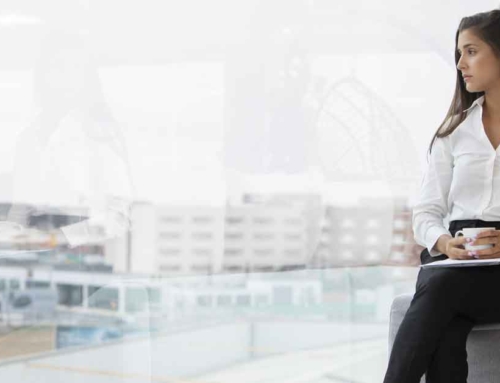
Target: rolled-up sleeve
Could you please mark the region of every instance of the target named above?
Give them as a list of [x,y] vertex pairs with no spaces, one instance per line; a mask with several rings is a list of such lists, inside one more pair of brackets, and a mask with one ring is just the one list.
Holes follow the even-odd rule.
[[[69,247],[74,247],[93,241],[103,241],[107,239],[116,238],[125,235],[130,226],[130,208],[131,200],[114,196],[108,196],[105,201],[105,206],[99,206],[103,203],[95,203],[90,210],[91,215],[88,220],[61,227],[61,230],[68,241]],[[104,230],[98,235],[91,227],[99,227]]]
[[451,235],[449,231],[444,225],[444,219],[448,213],[448,197],[450,190],[453,172],[453,158],[451,150],[450,136],[435,139],[435,141],[430,156],[427,168],[422,180],[418,196],[413,206],[412,223],[415,240],[417,243],[427,248],[431,256],[436,256],[442,254],[433,248],[441,235],[446,234]]
[[106,240],[125,236],[130,228],[130,209],[133,199],[133,186],[128,161],[123,157],[118,156],[112,149],[102,145],[94,145],[91,179],[85,194],[79,194],[80,203],[88,208],[88,220],[66,226],[60,228],[71,247],[93,242]]

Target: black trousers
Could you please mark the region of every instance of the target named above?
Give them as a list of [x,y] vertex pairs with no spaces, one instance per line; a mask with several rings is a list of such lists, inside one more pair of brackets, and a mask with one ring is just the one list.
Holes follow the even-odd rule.
[[[467,383],[468,369],[466,347],[466,340],[474,325],[500,322],[500,301],[497,297],[500,289],[500,266],[482,266],[480,267],[443,268],[420,269],[417,280],[414,297],[397,333],[391,353],[384,383],[418,383],[425,372],[427,383]],[[462,220],[450,222],[449,230],[453,236],[457,231],[465,227],[493,227],[500,230],[500,221]],[[439,260],[446,259],[446,255],[431,257],[426,248],[421,254],[421,262],[425,264]]]

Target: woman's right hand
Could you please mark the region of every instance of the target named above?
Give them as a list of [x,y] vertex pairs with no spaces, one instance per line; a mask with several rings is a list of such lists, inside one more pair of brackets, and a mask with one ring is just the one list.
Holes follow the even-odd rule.
[[464,236],[460,236],[455,238],[448,235],[444,235],[439,238],[438,242],[442,243],[438,244],[438,248],[444,249],[443,253],[447,255],[451,259],[464,260],[468,260],[473,259],[473,255],[470,255],[470,251],[464,248],[465,243],[469,242],[472,240]]

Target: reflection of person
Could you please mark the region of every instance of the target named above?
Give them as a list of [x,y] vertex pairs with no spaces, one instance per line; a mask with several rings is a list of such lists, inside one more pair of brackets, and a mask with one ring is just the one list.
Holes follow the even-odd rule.
[[124,234],[128,227],[129,217],[129,207],[132,191],[126,148],[122,135],[105,102],[96,67],[86,49],[85,42],[77,35],[51,32],[43,42],[40,59],[34,73],[34,93],[37,109],[31,124],[20,134],[16,147],[14,179],[13,203],[8,220],[27,225],[35,210],[26,206],[49,206],[69,216],[75,215],[70,211],[86,211],[86,216],[60,228],[60,238],[66,240],[71,247],[86,243],[89,239],[91,225],[104,227],[103,239]]
[[[456,34],[455,58],[457,71],[456,90],[448,115],[431,141],[429,162],[413,212],[413,225],[416,242],[426,247],[420,255],[423,264],[448,258],[465,260],[500,258],[500,162],[497,157],[500,150],[500,9],[463,18]],[[500,303],[496,294],[500,286],[500,266],[420,269],[414,297],[396,336],[384,382],[389,383],[418,383],[425,372],[427,382],[466,382],[468,373],[466,342],[469,333],[474,325],[500,321]],[[465,227],[493,227],[497,229],[480,234],[474,239],[454,236],[456,232]],[[467,251],[464,245],[467,241],[474,245],[493,244],[488,250]],[[442,224],[448,213],[450,223],[448,228]]]

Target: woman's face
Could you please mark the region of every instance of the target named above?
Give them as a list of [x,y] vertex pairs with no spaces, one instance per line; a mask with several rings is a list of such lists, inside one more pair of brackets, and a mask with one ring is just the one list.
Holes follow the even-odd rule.
[[486,92],[493,88],[500,88],[500,60],[495,54],[492,48],[468,29],[459,33],[457,49],[460,55],[457,67],[461,72],[464,79],[467,91],[472,93],[477,92]]
[[40,75],[41,77],[38,83],[39,91],[42,95],[45,106],[53,105],[62,108],[79,103],[83,101],[86,87],[85,84],[85,59],[79,51],[69,49],[65,51],[54,55],[44,65],[44,70]]

